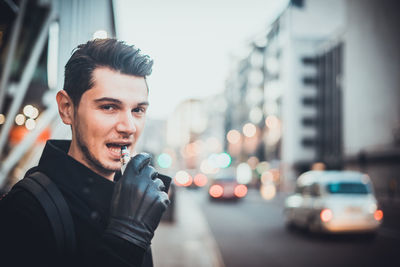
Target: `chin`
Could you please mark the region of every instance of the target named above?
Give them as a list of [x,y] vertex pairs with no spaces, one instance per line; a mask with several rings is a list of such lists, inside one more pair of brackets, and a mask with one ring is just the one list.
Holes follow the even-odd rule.
[[122,168],[121,164],[116,164],[118,165],[110,166],[110,168],[108,168],[109,170],[115,172],[121,170],[121,166]]
[[102,163],[102,167],[106,170],[111,172],[115,172],[121,170],[122,165],[119,161],[117,162],[106,162]]

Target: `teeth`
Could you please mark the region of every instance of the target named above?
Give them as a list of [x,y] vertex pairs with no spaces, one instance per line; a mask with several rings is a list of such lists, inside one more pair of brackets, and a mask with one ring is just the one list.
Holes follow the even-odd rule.
[[113,152],[117,153],[121,153],[121,149],[123,146],[128,147],[128,145],[127,144],[115,143],[110,143],[106,144],[107,148]]
[[109,148],[112,152],[119,153],[120,153],[120,148],[119,147],[111,146],[113,147],[109,147]]

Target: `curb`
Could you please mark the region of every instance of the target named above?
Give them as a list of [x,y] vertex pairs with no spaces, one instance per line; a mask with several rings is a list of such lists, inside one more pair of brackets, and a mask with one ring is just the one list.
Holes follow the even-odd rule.
[[187,190],[181,188],[177,188],[176,195],[175,223],[166,223],[162,222],[156,231],[152,246],[154,265],[156,267],[185,267],[189,266],[194,267],[225,267],[220,251],[207,222],[199,207]]

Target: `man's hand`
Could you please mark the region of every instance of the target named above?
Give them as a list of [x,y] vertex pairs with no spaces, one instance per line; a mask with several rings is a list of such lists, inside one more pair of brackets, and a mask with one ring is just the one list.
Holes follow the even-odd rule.
[[170,202],[166,193],[162,191],[164,184],[157,176],[157,172],[149,164],[151,157],[147,154],[141,153],[134,156],[128,164],[122,177],[115,185],[111,206],[110,223],[106,230],[107,234],[117,236],[143,248],[147,249],[150,244],[163,213],[166,209]]

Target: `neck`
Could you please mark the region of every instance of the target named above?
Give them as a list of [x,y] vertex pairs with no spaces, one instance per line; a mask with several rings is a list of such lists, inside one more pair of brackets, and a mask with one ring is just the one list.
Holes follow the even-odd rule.
[[90,160],[80,149],[78,154],[78,149],[74,146],[72,142],[71,141],[71,145],[67,154],[97,174],[103,177],[108,180],[113,181],[114,181],[115,171],[110,171],[105,169],[98,166],[91,160]]

